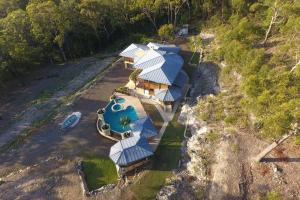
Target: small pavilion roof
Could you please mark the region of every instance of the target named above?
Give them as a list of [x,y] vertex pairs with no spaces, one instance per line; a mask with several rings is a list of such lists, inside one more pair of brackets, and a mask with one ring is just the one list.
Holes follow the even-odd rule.
[[133,136],[135,137],[132,137],[121,140],[115,144],[111,147],[109,156],[114,163],[120,166],[125,166],[129,165],[134,162],[145,158],[153,155],[153,151],[146,138],[137,136]]

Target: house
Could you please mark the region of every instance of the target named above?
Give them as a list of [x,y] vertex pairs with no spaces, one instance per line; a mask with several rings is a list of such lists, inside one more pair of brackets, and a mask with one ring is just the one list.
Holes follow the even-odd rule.
[[125,68],[128,64],[129,56],[131,56],[131,68],[136,69],[140,69],[141,71],[137,78],[135,85],[136,86],[135,91],[138,94],[143,95],[159,102],[163,106],[165,110],[172,110],[174,103],[181,98],[184,87],[187,82],[188,78],[186,74],[182,69],[184,62],[183,58],[178,54],[180,48],[174,45],[163,44],[155,43],[150,43],[147,45],[140,45],[132,44],[119,54],[124,57]]
[[137,44],[135,44],[133,43],[120,53],[120,56],[122,56],[124,60],[125,68],[132,68],[132,65],[138,60],[145,55],[145,51],[149,50],[149,47],[145,45]]

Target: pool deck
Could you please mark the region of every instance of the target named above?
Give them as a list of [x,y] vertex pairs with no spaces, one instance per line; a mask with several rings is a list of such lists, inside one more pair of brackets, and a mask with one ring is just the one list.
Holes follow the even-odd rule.
[[116,96],[119,97],[124,98],[125,100],[125,102],[121,104],[124,106],[125,109],[127,106],[133,106],[135,109],[139,119],[146,117],[147,117],[147,115],[139,99],[136,97],[131,96],[119,93],[115,93]]

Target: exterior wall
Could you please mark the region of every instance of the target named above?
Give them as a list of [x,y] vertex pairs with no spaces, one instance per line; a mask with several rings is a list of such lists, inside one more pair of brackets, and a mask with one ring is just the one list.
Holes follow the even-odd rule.
[[164,84],[152,82],[150,81],[139,79],[137,81],[138,85],[137,83],[138,86],[136,87],[144,88],[142,89],[149,90],[162,89],[166,89],[170,86]]
[[125,68],[132,68],[132,67],[134,63],[133,59],[131,58],[124,57],[123,59],[124,61]]

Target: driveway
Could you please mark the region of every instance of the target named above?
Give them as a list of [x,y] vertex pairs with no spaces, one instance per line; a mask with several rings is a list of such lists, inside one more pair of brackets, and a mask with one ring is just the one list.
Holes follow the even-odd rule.
[[[0,186],[0,199],[14,199],[18,197],[22,199],[48,197],[52,199],[73,199],[81,191],[78,191],[79,183],[74,172],[74,161],[86,153],[102,155],[108,155],[109,149],[114,142],[100,136],[97,132],[95,124],[96,120],[96,110],[100,107],[104,107],[108,102],[110,96],[115,88],[122,86],[128,81],[128,77],[131,71],[125,69],[120,62],[103,72],[102,76],[79,96],[78,96],[69,110],[82,112],[82,118],[79,124],[71,130],[64,132],[59,130],[58,124],[63,118],[59,117],[51,123],[36,131],[22,146],[15,150],[0,155],[0,177],[4,177],[5,183]],[[33,184],[37,179],[40,180],[38,186]],[[52,187],[45,187],[45,184],[49,186],[48,181]],[[19,188],[18,193],[15,187]]]

